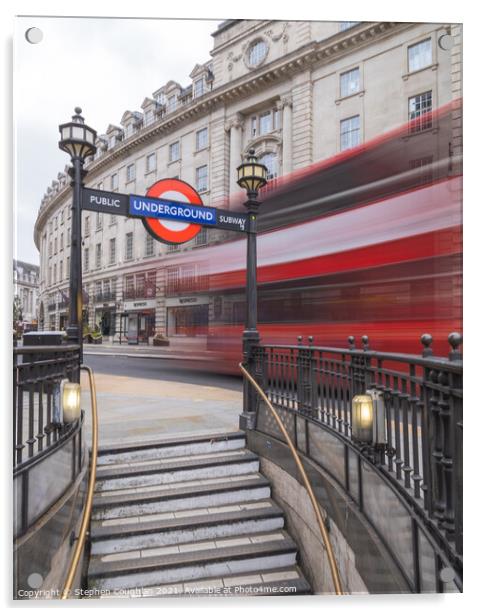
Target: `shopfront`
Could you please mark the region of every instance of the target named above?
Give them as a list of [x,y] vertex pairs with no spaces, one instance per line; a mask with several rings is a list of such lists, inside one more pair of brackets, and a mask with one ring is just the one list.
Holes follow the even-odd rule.
[[123,306],[124,312],[121,317],[123,321],[122,326],[122,330],[126,333],[128,344],[145,344],[149,343],[149,339],[153,337],[155,333],[155,311],[156,299],[147,299],[141,300],[126,301]]
[[209,296],[192,296],[188,297],[166,298],[167,322],[167,333],[168,337],[175,336],[183,336],[190,337],[207,335],[209,316]]

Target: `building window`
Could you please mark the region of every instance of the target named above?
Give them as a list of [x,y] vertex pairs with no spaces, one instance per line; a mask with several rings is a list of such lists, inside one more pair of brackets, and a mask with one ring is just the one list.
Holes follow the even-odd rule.
[[96,281],[95,284],[95,291],[94,289],[95,297],[95,301],[99,302],[102,301],[102,282],[100,281]]
[[199,246],[208,244],[207,243],[207,231],[206,227],[202,227],[198,234],[195,237],[195,246]]
[[71,206],[69,206],[71,205],[67,206],[67,220],[70,220],[71,218]]
[[115,264],[116,260],[116,238],[111,238],[109,241],[109,264]]
[[118,182],[118,175],[117,173],[113,173],[111,177],[111,190],[117,190],[119,185]]
[[115,214],[111,214],[110,217],[110,223],[108,224],[112,225],[117,223],[117,216]]
[[116,135],[111,135],[109,138],[109,148],[111,148],[111,149],[115,147],[117,143],[117,140]]
[[194,83],[194,97],[199,97],[203,95],[204,93],[204,77],[197,79]]
[[423,185],[424,184],[432,183],[433,179],[432,167],[433,159],[433,155],[424,157],[410,160],[409,163],[409,170],[419,170],[419,172],[417,180],[417,184]]
[[349,96],[360,91],[360,72],[358,67],[352,70],[342,73],[340,76],[340,96],[343,97]]
[[102,213],[98,212],[96,212],[96,229],[97,231],[102,229],[103,218]]
[[176,95],[172,95],[168,97],[167,102],[167,112],[171,112],[175,110],[177,105],[177,97]]
[[57,254],[58,250],[58,242],[57,237],[55,237],[54,242],[54,254]]
[[169,145],[169,162],[173,162],[179,160],[180,156],[180,145],[179,141],[176,142]]
[[154,119],[154,114],[152,110],[149,110],[145,112],[144,121],[144,125],[147,126],[153,123]]
[[251,66],[255,66],[261,63],[266,57],[268,51],[268,47],[265,41],[259,40],[254,42],[251,46],[248,51],[248,64]]
[[345,150],[356,146],[360,144],[360,116],[358,115],[345,119],[340,122],[340,149]]
[[196,150],[198,151],[203,149],[207,147],[208,145],[208,128],[204,128],[196,132]]
[[125,297],[128,298],[133,298],[135,295],[134,288],[135,290],[134,283],[134,278],[133,274],[125,277]]
[[89,270],[89,248],[84,248],[84,270],[87,271]]
[[62,259],[59,263],[59,281],[60,283],[63,279],[63,263]]
[[208,169],[207,164],[196,169],[196,189],[200,192],[207,191],[208,187]]
[[417,71],[431,65],[432,63],[432,43],[431,39],[427,39],[418,43],[408,47],[408,68],[409,72]]
[[104,185],[103,181],[102,181],[98,183],[97,188],[99,190],[103,190]]
[[276,178],[278,174],[278,162],[277,157],[275,153],[268,153],[260,158],[259,162],[267,167],[268,173],[267,179],[270,180]]
[[154,254],[154,238],[148,233],[146,234],[145,247],[145,255],[146,257],[153,256]]
[[64,223],[64,210],[61,210],[60,213],[60,224],[63,225]]
[[65,234],[61,233],[60,238],[60,250],[62,251],[64,248],[64,235]]
[[156,153],[152,153],[146,156],[146,172],[148,173],[154,171],[156,168]]
[[66,263],[66,278],[69,278],[70,276],[70,258],[71,257],[67,256]]
[[273,130],[273,123],[272,112],[268,111],[260,114],[259,119],[259,134],[262,135],[269,133]]
[[127,166],[126,175],[126,181],[129,182],[135,180],[135,164],[131,164]]
[[95,266],[96,268],[100,268],[101,267],[101,263],[102,247],[100,243],[98,243],[97,245],[96,243],[95,262]]
[[56,215],[54,219],[55,229],[58,229],[58,218]]
[[257,133],[257,117],[251,117],[250,126],[251,137],[253,138],[256,137]]
[[130,261],[133,257],[133,233],[131,232],[126,234],[125,249],[125,259]]
[[412,133],[421,131],[432,127],[432,118],[431,114],[432,108],[432,92],[429,91],[413,97],[410,97],[408,102],[409,110],[410,132]]
[[340,31],[344,31],[351,28],[360,23],[361,22],[352,22],[348,21],[346,22],[341,22],[340,27]]
[[66,240],[66,246],[69,247],[70,245],[70,241],[71,229],[69,228],[67,229]]
[[90,216],[86,216],[85,218],[84,231],[84,235],[87,236],[90,234]]
[[53,277],[54,275],[53,283],[56,284],[57,280],[57,266],[58,265],[54,264],[54,268],[53,273],[54,271]]
[[52,241],[49,241],[48,256],[51,257],[52,255]]

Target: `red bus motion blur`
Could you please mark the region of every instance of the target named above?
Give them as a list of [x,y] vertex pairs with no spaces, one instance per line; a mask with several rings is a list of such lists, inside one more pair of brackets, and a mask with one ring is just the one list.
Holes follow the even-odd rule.
[[[462,191],[461,158],[451,151],[451,111],[462,103],[457,101],[424,118],[423,131],[415,124],[406,125],[349,151],[290,176],[273,181],[261,195],[258,242],[258,321],[262,342],[296,345],[297,336],[314,336],[314,345],[347,347],[347,336],[355,335],[359,347],[361,335],[368,335],[373,350],[407,353],[421,353],[420,336],[427,332],[434,337],[433,351],[440,356],[448,352],[447,336],[452,331],[462,331],[462,287]],[[245,320],[246,240],[238,235],[232,241],[171,256],[166,260],[167,279],[176,279],[175,287],[167,285],[167,295],[210,295],[209,319],[194,326],[193,334],[207,334],[207,354],[215,370],[238,372],[237,365],[241,357],[241,337]],[[238,198],[231,208],[242,209]],[[183,272],[189,272],[189,280],[183,280]]]

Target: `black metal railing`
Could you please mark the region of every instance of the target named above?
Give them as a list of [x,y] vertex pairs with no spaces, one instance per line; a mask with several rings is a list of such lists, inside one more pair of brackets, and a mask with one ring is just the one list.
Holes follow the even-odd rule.
[[59,346],[35,346],[14,348],[13,377],[13,461],[14,469],[54,446],[63,435],[64,427],[55,421],[54,409],[60,402],[55,399],[61,379],[78,380],[79,368],[79,345],[61,345]]
[[[462,450],[463,402],[462,385],[463,363],[459,348],[463,337],[453,332],[448,339],[451,349],[448,358],[434,357],[431,349],[432,337],[426,333],[421,339],[423,350],[421,356],[371,351],[367,336],[362,337],[363,349],[356,349],[353,336],[349,338],[349,349],[312,346],[312,337],[306,346],[298,337],[298,346],[261,344],[254,349],[253,368],[257,378],[273,404],[287,411],[305,416],[333,432],[359,450],[412,505],[438,534],[445,545],[457,555],[462,555]],[[352,397],[369,389],[383,393],[387,446],[375,450],[353,440],[351,431]]]
[[109,291],[99,292],[95,293],[95,302],[103,302],[112,301],[116,299],[116,294],[115,290],[111,290],[113,291]]

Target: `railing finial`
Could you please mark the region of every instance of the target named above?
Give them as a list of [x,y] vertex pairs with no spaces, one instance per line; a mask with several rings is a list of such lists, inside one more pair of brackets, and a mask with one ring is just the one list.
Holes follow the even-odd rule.
[[369,350],[369,339],[367,335],[363,335],[361,339],[363,344],[363,350],[365,351]]
[[354,350],[355,348],[355,337],[351,335],[351,336],[348,337],[348,341],[350,350]]
[[308,335],[308,342],[311,347],[313,344],[314,338],[311,334],[309,337]]
[[424,333],[420,338],[421,343],[424,347],[422,353],[422,357],[429,357],[433,355],[433,350],[430,348],[433,341],[433,339],[431,335],[427,333]]
[[302,345],[302,341],[303,339],[301,335],[297,337],[298,345]]
[[453,361],[462,359],[462,355],[458,348],[462,343],[463,339],[461,334],[457,332],[451,332],[448,337],[448,341],[452,349],[449,353],[449,360]]

